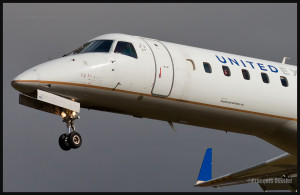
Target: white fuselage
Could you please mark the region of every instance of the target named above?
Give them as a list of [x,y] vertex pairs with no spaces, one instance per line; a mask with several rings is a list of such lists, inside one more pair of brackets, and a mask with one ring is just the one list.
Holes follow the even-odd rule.
[[[107,34],[95,38],[92,40],[114,40],[109,53],[86,53],[70,55],[38,65],[26,71],[14,79],[20,86],[14,87],[24,93],[30,95],[34,90],[39,89],[72,99],[80,103],[81,107],[161,120],[198,126],[221,130],[253,135],[265,140],[287,152],[296,155],[297,149],[297,67],[285,64],[242,56],[166,42],[135,36],[119,34]],[[113,52],[118,41],[124,41],[132,43],[139,57],[135,58]],[[224,76],[222,65],[229,67],[232,76]],[[203,62],[209,63],[212,73],[207,73],[204,68]],[[269,83],[263,83],[261,73],[266,73],[269,78]],[[248,70],[250,76],[249,80],[244,79],[242,69]],[[281,84],[280,76],[284,76],[288,83],[287,88]]]

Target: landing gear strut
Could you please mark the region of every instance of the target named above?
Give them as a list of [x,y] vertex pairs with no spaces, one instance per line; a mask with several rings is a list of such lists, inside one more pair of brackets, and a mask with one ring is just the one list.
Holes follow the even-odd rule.
[[[79,133],[75,131],[74,119],[75,120],[81,118],[75,113],[77,112],[72,112],[72,113],[67,115],[66,113],[62,112],[61,115],[63,118],[63,122],[66,122],[68,130],[68,133],[62,134],[59,138],[59,145],[63,151],[64,150],[67,151],[73,148],[74,149],[76,149],[80,147],[82,143],[82,139]],[[72,131],[71,133],[71,129],[72,127]]]

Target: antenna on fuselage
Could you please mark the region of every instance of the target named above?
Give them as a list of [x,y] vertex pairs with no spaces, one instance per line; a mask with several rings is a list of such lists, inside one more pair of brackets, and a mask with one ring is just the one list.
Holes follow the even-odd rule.
[[286,59],[291,59],[287,57],[284,57],[282,61],[282,64],[285,64],[286,63]]
[[171,127],[173,131],[177,131],[175,129],[172,121],[168,121],[168,122]]

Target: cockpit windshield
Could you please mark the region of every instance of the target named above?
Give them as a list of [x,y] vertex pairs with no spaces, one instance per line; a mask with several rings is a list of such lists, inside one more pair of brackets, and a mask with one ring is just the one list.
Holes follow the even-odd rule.
[[82,46],[68,54],[64,55],[65,56],[73,54],[85,53],[92,52],[102,52],[107,53],[109,52],[113,42],[113,40],[93,40],[95,41],[91,41],[84,44]]
[[80,53],[95,52],[104,52],[108,53],[111,47],[113,41],[111,40],[96,40],[86,43],[75,51],[74,53],[76,54]]

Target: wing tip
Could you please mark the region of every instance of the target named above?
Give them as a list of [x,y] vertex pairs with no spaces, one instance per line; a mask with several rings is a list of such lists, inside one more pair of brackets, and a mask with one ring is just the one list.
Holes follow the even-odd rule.
[[207,181],[203,181],[199,180],[194,184],[194,186],[198,186],[203,183]]
[[212,148],[207,148],[203,159],[199,173],[197,180],[197,184],[199,182],[204,182],[212,179]]

